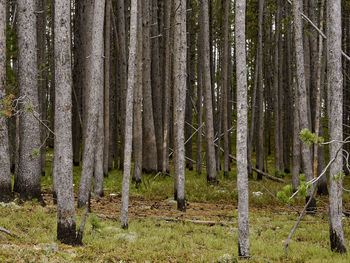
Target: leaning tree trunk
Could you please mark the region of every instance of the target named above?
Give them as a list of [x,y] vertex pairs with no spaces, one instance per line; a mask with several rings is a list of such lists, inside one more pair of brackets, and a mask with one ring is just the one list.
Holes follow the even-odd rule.
[[102,1],[96,1],[94,7],[92,41],[92,52],[90,56],[91,78],[87,84],[91,86],[88,88],[87,111],[86,137],[84,143],[83,159],[82,170],[78,195],[78,207],[80,208],[85,206],[89,199],[90,192],[95,164],[95,145],[96,141],[97,125],[100,112],[99,105],[100,101],[99,96],[101,96],[98,90],[103,90],[103,29],[104,23],[105,1],[101,0]]
[[238,205],[238,252],[240,257],[249,257],[250,253],[249,228],[248,182],[247,144],[248,132],[248,126],[247,85],[246,51],[245,42],[246,44],[245,35],[245,18],[246,0],[236,0],[235,24],[236,60],[237,92],[237,170]]
[[[296,59],[297,82],[299,109],[300,130],[306,129],[310,130],[309,115],[307,99],[307,94],[305,78],[304,61],[303,36],[302,12],[302,8],[303,0],[294,0],[293,3],[294,30],[294,36]],[[310,147],[303,143],[301,145],[302,155],[302,159],[304,172],[306,176],[306,180],[308,181],[312,180],[312,168],[311,151]],[[315,197],[311,197],[313,200],[309,204],[308,210],[315,210],[316,206],[316,202],[314,198]],[[307,201],[310,197],[310,195],[312,192],[312,188],[308,192]]]
[[55,120],[54,165],[54,175],[56,178],[57,208],[58,221],[57,222],[57,239],[66,244],[74,244],[76,241],[76,228],[73,186],[73,166],[72,135],[72,79],[71,56],[71,34],[70,11],[70,0],[56,1],[55,12],[55,64],[56,68],[55,81],[55,113],[56,115]]
[[186,93],[186,51],[187,47],[186,38],[186,0],[175,0],[175,6],[176,8],[174,26],[175,24],[174,39],[174,116],[174,149],[175,161],[174,166],[175,172],[174,177],[176,178],[175,182],[176,184],[175,188],[177,193],[177,209],[181,211],[186,211],[185,196],[185,160],[184,137],[184,121],[185,115]]
[[[11,197],[11,181],[10,162],[10,158],[8,136],[8,131],[6,113],[7,108],[3,108],[3,103],[0,106],[0,201],[8,201]],[[4,101],[6,96],[6,37],[6,0],[1,0],[0,3],[0,101]]]
[[[328,35],[327,44],[327,58],[328,80],[329,119],[329,139],[341,141],[343,138],[343,119],[342,121],[343,113],[343,80],[341,56],[342,56],[341,43],[342,36],[341,25],[341,0],[334,0],[332,1],[327,1],[327,31]],[[330,144],[330,159],[336,158],[330,169],[330,182],[329,205],[329,225],[331,249],[334,251],[341,253],[346,253],[346,244],[344,238],[344,233],[342,223],[342,180],[343,158],[341,152],[339,154],[337,149],[342,147],[341,143],[335,142]]]
[[18,20],[17,24],[18,32],[18,81],[20,97],[25,98],[25,102],[20,106],[23,112],[20,116],[20,146],[18,172],[15,183],[15,189],[23,199],[41,198],[40,187],[41,174],[40,155],[40,124],[38,120],[38,94],[37,70],[36,27],[36,6],[35,1],[23,0],[18,0]]
[[124,159],[124,165],[122,191],[121,218],[121,226],[124,230],[128,228],[128,217],[129,195],[130,180],[131,166],[132,144],[133,128],[133,98],[134,90],[136,85],[137,67],[137,28],[138,18],[137,11],[142,12],[138,8],[138,0],[132,0],[131,4],[130,37],[129,65],[128,78],[128,84],[126,96],[126,105],[125,128],[125,136]]
[[206,160],[207,177],[207,181],[213,183],[217,183],[216,172],[216,162],[214,140],[214,134],[213,105],[212,98],[215,94],[212,94],[211,81],[210,53],[209,38],[209,24],[208,1],[206,0],[201,0],[200,7],[200,33],[202,37],[202,52],[201,50],[202,58],[202,66],[201,70],[202,80],[202,87],[204,98],[204,107],[205,129]]

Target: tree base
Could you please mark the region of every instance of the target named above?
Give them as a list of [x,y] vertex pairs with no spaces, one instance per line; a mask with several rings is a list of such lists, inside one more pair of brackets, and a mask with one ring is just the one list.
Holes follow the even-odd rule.
[[[316,201],[315,197],[312,197],[312,199],[306,209],[306,213],[309,214],[315,214],[317,212],[317,208]],[[307,196],[306,199],[306,204],[309,201],[310,197],[311,196]]]
[[61,242],[68,245],[77,245],[77,241],[75,229],[76,227],[76,225],[74,224],[70,226],[65,226],[64,224],[60,224],[58,221],[57,230],[57,239]]
[[326,183],[319,183],[317,186],[317,194],[319,195],[323,195],[328,196],[329,194],[328,190],[327,185]]
[[207,176],[207,183],[210,185],[217,185],[219,181],[215,178],[212,178]]
[[331,250],[338,253],[346,253],[347,251],[347,250],[345,246],[344,241],[336,232],[331,229],[330,230],[330,236]]
[[178,197],[177,202],[177,209],[180,211],[185,212],[186,210],[186,204],[185,199],[179,199]]

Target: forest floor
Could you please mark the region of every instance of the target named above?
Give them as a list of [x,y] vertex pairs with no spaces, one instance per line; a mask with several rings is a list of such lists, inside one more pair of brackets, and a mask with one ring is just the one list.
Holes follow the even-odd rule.
[[[237,190],[234,169],[226,179],[219,175],[220,184],[213,186],[207,185],[205,174],[199,175],[191,171],[186,170],[186,196],[188,201],[187,212],[181,212],[176,209],[176,203],[173,199],[173,178],[156,175],[144,175],[142,184],[138,189],[132,184],[130,188],[129,229],[125,231],[121,229],[119,219],[122,173],[114,169],[105,180],[105,196],[101,198],[93,195],[83,239],[84,246],[74,247],[62,244],[56,240],[56,208],[53,204],[51,186],[52,178],[48,176],[42,178],[43,196],[47,206],[42,207],[38,201],[24,202],[17,199],[8,204],[0,203],[0,226],[9,230],[13,235],[12,237],[0,232],[0,262],[212,262],[350,262],[350,254],[340,255],[330,251],[327,208],[327,196],[317,196],[318,213],[304,216],[291,242],[288,254],[284,254],[284,244],[304,204],[303,198],[297,198],[292,207],[279,203],[276,197],[277,192],[283,188],[283,184],[266,180],[258,181],[253,179],[249,180],[251,260],[242,260],[238,259],[237,236]],[[349,248],[350,226],[350,218],[345,216],[343,222],[346,241]],[[344,191],[344,210],[350,211],[350,194]],[[78,187],[80,168],[74,168],[75,191]],[[84,210],[77,210],[77,224],[80,224]],[[345,187],[350,186],[350,178],[346,177],[344,183]],[[291,178],[288,174],[284,179],[289,182]]]

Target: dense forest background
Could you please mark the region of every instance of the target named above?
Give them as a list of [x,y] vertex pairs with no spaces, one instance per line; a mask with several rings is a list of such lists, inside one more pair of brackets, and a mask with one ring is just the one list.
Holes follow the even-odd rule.
[[[349,76],[350,58],[350,2],[346,0],[234,0],[98,0],[75,1],[69,0],[0,0],[0,200],[5,202],[38,200],[43,204],[47,201],[47,190],[57,206],[57,239],[66,244],[82,244],[84,225],[95,199],[113,195],[107,185],[118,182],[120,186],[120,227],[128,230],[130,199],[137,190],[149,194],[149,178],[160,178],[168,183],[173,180],[173,189],[163,186],[176,201],[177,209],[184,214],[190,205],[195,175],[206,183],[199,192],[204,193],[237,181],[235,196],[225,200],[237,204],[238,257],[250,257],[249,204],[252,193],[250,184],[256,184],[258,195],[267,188],[261,183],[270,181],[274,190],[267,190],[279,205],[293,206],[296,198],[301,210],[299,218],[286,243],[285,251],[304,213],[319,215],[325,202],[329,207],[329,238],[332,251],[346,253],[343,223],[343,191],[348,191],[343,184],[350,172],[348,161],[350,149],[350,80]],[[88,208],[77,232],[75,202],[78,208]],[[203,199],[199,201],[219,201]]]

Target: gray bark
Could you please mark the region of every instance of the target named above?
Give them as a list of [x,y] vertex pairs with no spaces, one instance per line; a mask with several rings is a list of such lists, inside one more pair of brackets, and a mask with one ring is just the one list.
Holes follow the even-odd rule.
[[170,44],[170,29],[171,7],[171,1],[165,1],[165,24],[164,22],[165,27],[164,50],[165,54],[164,65],[164,108],[163,113],[164,111],[163,122],[163,130],[162,161],[162,173],[167,173],[169,169],[169,161],[168,148],[170,127],[169,119],[170,121],[170,100],[171,92],[170,88],[171,80],[171,67]]
[[[335,0],[331,1],[327,1],[327,58],[328,80],[329,119],[329,140],[343,140],[343,122],[342,118],[343,114],[343,84],[341,44],[342,35],[341,24],[341,0]],[[346,253],[346,244],[344,238],[344,233],[342,223],[342,179],[339,177],[342,172],[343,164],[342,153],[336,156],[338,147],[341,147],[341,143],[335,142],[330,144],[330,158],[336,158],[330,169],[330,182],[329,205],[329,226],[331,249],[334,251],[341,253]]]
[[185,160],[184,137],[184,121],[185,115],[186,93],[186,77],[187,73],[186,68],[186,51],[187,47],[186,34],[186,0],[175,0],[174,4],[176,11],[174,24],[175,28],[174,35],[174,109],[174,151],[175,161],[174,165],[175,173],[174,175],[175,179],[175,186],[177,197],[177,209],[181,211],[186,211],[185,196]]
[[249,208],[248,201],[249,197],[248,192],[247,145],[248,131],[247,81],[247,78],[245,36],[245,20],[246,0],[236,0],[235,25],[236,61],[237,89],[237,167],[237,177],[238,199],[238,252],[240,257],[249,257],[250,253],[249,228]]
[[156,140],[154,122],[153,107],[152,98],[151,75],[151,51],[150,28],[150,0],[144,0],[142,12],[143,12],[143,121],[143,133],[144,137],[143,144],[143,163],[142,161],[143,170],[147,173],[156,173],[158,168],[158,161]]
[[[7,120],[6,116],[3,111],[4,111],[3,104],[1,104],[0,107],[0,201],[7,201],[11,196],[11,183],[10,160],[9,144],[8,135]],[[0,3],[0,101],[4,101],[6,94],[6,35],[6,0],[1,0]]]
[[[302,12],[302,0],[294,0],[293,3],[294,30],[294,36],[296,59],[297,85],[298,93],[299,108],[299,112],[300,130],[305,129],[305,128],[310,130],[311,128],[309,121],[309,113],[307,99],[307,91],[305,79],[304,60],[303,37],[303,23],[301,14]],[[311,151],[310,147],[303,143],[301,145],[302,156],[302,160],[304,172],[307,181],[312,180],[312,168]],[[316,206],[315,200],[310,202],[309,209],[313,210]],[[312,190],[311,188],[308,193],[311,194]],[[311,197],[308,195],[307,199]]]
[[[134,96],[134,125],[133,130],[134,134],[133,138],[134,156],[134,168],[132,180],[136,183],[136,187],[141,184],[142,166],[142,120],[142,77],[143,71],[142,56],[143,58],[142,49],[143,42],[142,40],[143,36],[142,35],[142,12],[138,12],[137,31],[137,70],[137,79],[135,83]],[[138,9],[142,11],[142,1],[138,0]]]
[[129,63],[128,80],[128,84],[126,96],[126,105],[125,128],[125,136],[124,159],[124,165],[122,189],[122,193],[121,216],[120,218],[121,222],[121,226],[124,230],[128,228],[128,216],[129,194],[130,181],[131,165],[132,145],[133,127],[133,101],[134,91],[136,84],[137,80],[136,76],[137,68],[137,23],[138,17],[137,12],[142,12],[138,8],[138,0],[132,0],[131,4],[130,37]]
[[66,244],[74,244],[76,240],[76,230],[73,185],[73,170],[72,133],[72,79],[71,56],[71,39],[70,8],[70,0],[56,1],[55,14],[55,64],[56,68],[55,81],[55,100],[55,115],[56,113],[55,124],[54,173],[56,178],[57,208],[58,221],[57,224],[57,239]]
[[217,180],[216,175],[216,161],[214,143],[214,130],[213,109],[213,105],[212,98],[214,95],[212,94],[211,79],[210,55],[209,36],[209,24],[208,5],[208,1],[202,0],[200,8],[200,30],[203,38],[202,45],[202,58],[203,62],[202,75],[202,86],[204,97],[204,107],[205,129],[206,160],[207,176],[207,181],[210,182],[216,183]]
[[[92,42],[92,52],[90,58],[90,79],[88,82],[87,116],[86,125],[86,137],[84,143],[84,145],[82,170],[78,195],[78,207],[80,208],[85,206],[88,201],[91,187],[93,173],[95,168],[95,149],[98,119],[101,111],[99,107],[101,103],[100,99],[101,95],[100,91],[103,91],[103,48],[104,44],[103,39],[104,14],[105,10],[105,0],[100,1],[96,1],[94,7]],[[95,171],[95,177],[96,175],[96,169]],[[103,152],[99,154],[103,154]],[[103,147],[103,140],[102,145]],[[103,171],[102,176],[103,178]]]
[[110,132],[110,91],[111,83],[110,85],[111,76],[110,78],[111,64],[111,20],[112,4],[111,0],[107,0],[106,5],[105,29],[105,72],[104,77],[105,75],[104,92],[104,137],[103,160],[103,171],[104,177],[108,177],[109,150]]
[[[37,198],[41,198],[40,188],[41,172],[40,157],[36,156],[35,152],[39,150],[40,146],[40,122],[33,116],[39,111],[38,104],[38,87],[37,64],[37,49],[36,47],[37,41],[35,5],[35,1],[23,0],[18,0],[18,19],[17,23],[18,31],[18,81],[20,96],[25,98],[25,105],[20,105],[23,112],[20,116],[20,142],[19,159],[18,174],[16,177],[15,188],[20,194],[21,198],[28,199]],[[31,109],[33,110],[26,110],[26,107]]]
[[[39,75],[38,84],[39,111],[41,120],[46,121],[47,117],[47,113],[46,106],[47,108],[46,97],[46,85],[47,81],[46,66],[46,45],[45,41],[46,31],[46,1],[37,1],[37,5],[36,9],[37,13],[37,42],[38,58],[38,71]],[[40,150],[41,170],[41,174],[45,176],[46,164],[46,144],[47,130],[42,124],[40,127],[41,143],[43,145]]]

